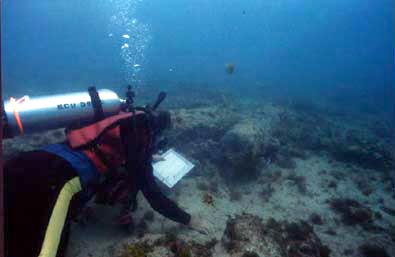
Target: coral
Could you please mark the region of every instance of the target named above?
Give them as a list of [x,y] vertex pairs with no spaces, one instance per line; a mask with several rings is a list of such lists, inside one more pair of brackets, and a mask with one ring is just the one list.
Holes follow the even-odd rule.
[[317,225],[321,225],[323,224],[323,220],[322,220],[321,216],[316,213],[312,213],[309,218],[309,219],[313,224]]
[[270,133],[267,124],[268,121],[264,121],[254,118],[246,117],[227,131],[220,141],[220,146],[221,150],[219,154],[222,158],[219,164],[221,167],[221,175],[228,181],[237,183],[250,181],[256,179],[259,174],[261,163],[262,165],[262,156],[266,143],[265,139],[269,141]]
[[217,243],[217,239],[214,238],[209,241],[208,241],[204,244],[199,243],[193,240],[186,242],[180,239],[176,239],[166,244],[174,254],[175,257],[188,257],[192,256],[207,257],[212,257],[212,251],[214,247]]
[[236,253],[242,254],[252,249],[259,249],[255,254],[264,256],[281,257],[285,256],[300,257],[326,257],[330,255],[330,250],[326,246],[322,245],[320,240],[314,232],[312,227],[307,223],[302,221],[290,223],[285,221],[278,222],[272,218],[268,219],[266,223],[262,223],[262,219],[254,215],[244,213],[233,218],[229,218],[222,239],[222,244],[229,253],[236,255]]
[[[377,136],[369,132],[366,127],[362,127],[356,124],[351,127],[347,127],[343,124],[333,123],[326,117],[317,113],[313,114],[310,109],[309,113],[296,112],[298,113],[285,112],[280,115],[280,121],[274,129],[273,135],[277,137],[282,144],[281,154],[286,156],[278,156],[279,164],[285,167],[292,164],[287,162],[288,156],[298,157],[294,153],[298,154],[304,150],[319,151],[324,151],[331,155],[335,160],[342,162],[355,164],[361,167],[379,170],[392,170],[395,164],[395,160],[393,156],[391,158],[391,145],[382,140],[378,139]],[[302,107],[303,110],[307,107]]]
[[262,152],[261,154],[264,159],[268,161],[272,161],[277,159],[277,155],[281,147],[280,144],[279,140],[275,138],[271,138],[267,143],[263,145],[261,150]]
[[175,257],[191,257],[191,250],[188,248],[184,248],[182,249],[178,252],[176,253]]
[[256,252],[246,251],[246,253],[245,251],[241,257],[259,257],[259,256]]
[[158,248],[165,248],[169,250],[174,253],[174,257],[190,257],[194,256],[205,257],[212,257],[212,251],[217,242],[218,241],[214,238],[204,244],[200,244],[193,240],[185,241],[179,238],[173,233],[167,232],[165,235],[152,241],[146,240],[142,242],[134,243],[123,246],[123,250],[119,256],[120,257],[146,257],[152,252]]
[[120,255],[119,257],[147,257],[148,253],[152,251],[152,247],[149,245],[147,241],[145,241],[143,242],[135,243],[126,245],[124,246],[124,250]]
[[191,256],[208,257],[212,257],[212,251],[217,242],[218,241],[214,238],[204,244],[199,243],[193,240],[185,241],[176,237],[176,235],[171,233],[167,233],[164,237],[159,238],[154,241],[153,246],[158,247],[165,247],[170,249],[170,251],[174,253],[174,257],[187,257]]
[[208,193],[206,193],[203,195],[202,202],[212,206],[214,205],[214,199],[212,195]]
[[355,200],[351,199],[346,199],[337,198],[329,200],[329,203],[332,209],[337,213],[341,215],[342,222],[347,225],[356,225],[358,224],[365,225],[368,223],[372,223],[372,211],[368,208],[363,206]]
[[190,257],[192,256],[191,251],[191,247],[185,242],[181,240],[178,239],[171,243],[170,247],[171,251],[175,254],[175,257]]
[[210,239],[212,240],[206,242],[204,246],[207,248],[211,248],[210,249],[214,247],[218,242],[219,241],[215,238]]
[[337,188],[337,182],[333,180],[329,182],[328,185],[329,188]]
[[240,152],[232,157],[228,157],[223,163],[226,168],[226,173],[221,173],[228,181],[235,182],[243,182],[250,181],[257,178],[259,172],[258,168],[260,163],[260,157],[250,150],[246,150],[245,152]]
[[258,217],[250,214],[245,214],[241,215],[237,215],[235,218],[229,218],[227,221],[226,226],[222,240],[222,244],[228,252],[239,251],[243,244],[251,238],[251,239],[255,237],[254,234],[261,235],[263,232],[262,220]]
[[305,194],[307,193],[307,189],[306,178],[303,176],[298,176],[294,173],[292,173],[285,178],[294,182],[294,183],[297,187],[299,192],[303,194]]
[[200,244],[196,242],[192,241],[189,241],[189,244],[194,255],[194,256],[201,257],[211,257],[212,255],[212,251],[215,245],[217,244],[218,240],[214,238],[204,244]]
[[173,229],[175,230],[169,230],[165,232],[164,241],[165,243],[169,243],[174,241],[177,240],[177,230]]
[[369,168],[379,170],[390,170],[393,166],[395,161],[391,155],[390,151],[383,146],[377,143],[377,138],[363,138],[363,136],[357,134],[359,133],[354,131],[355,135],[349,135],[350,137],[345,141],[340,141],[334,143],[330,152],[338,161],[353,163],[361,167],[365,168]]
[[358,248],[361,253],[364,257],[390,257],[390,256],[386,251],[385,249],[379,246],[372,244],[368,243],[364,243]]
[[286,223],[284,230],[286,235],[283,239],[283,241],[288,246],[285,248],[286,256],[318,256],[324,256],[321,254],[325,253],[326,256],[329,256],[330,250],[326,246],[322,246],[318,237],[315,235],[311,226],[304,222],[299,223]]

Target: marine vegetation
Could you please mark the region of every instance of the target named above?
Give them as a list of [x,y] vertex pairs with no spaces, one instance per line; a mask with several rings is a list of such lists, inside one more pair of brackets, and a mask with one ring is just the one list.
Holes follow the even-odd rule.
[[254,256],[291,257],[326,257],[330,256],[330,249],[322,244],[321,241],[309,224],[303,221],[296,222],[278,221],[270,217],[265,224],[260,217],[250,214],[244,213],[241,215],[237,215],[233,218],[229,218],[222,239],[222,244],[229,254],[237,256],[244,254],[251,249],[257,249],[256,253],[244,255],[246,256]]
[[257,154],[250,150],[239,153],[233,152],[235,153],[228,152],[225,157],[221,165],[226,168],[220,173],[224,179],[225,179],[229,182],[235,183],[236,182],[243,182],[252,181],[258,177],[259,171],[258,167],[261,162],[261,160]]
[[152,251],[152,247],[149,245],[147,241],[143,241],[145,242],[141,242],[125,245],[124,246],[123,252],[118,256],[120,257],[147,257],[150,252]]
[[373,256],[382,257],[390,257],[390,256],[386,251],[385,249],[379,246],[372,244],[368,243],[364,243],[358,248],[361,253],[364,257],[369,257]]
[[352,199],[346,199],[336,198],[329,201],[330,207],[337,213],[341,215],[342,222],[346,225],[365,225],[373,222],[372,215],[372,211],[357,201]]
[[175,241],[171,243],[170,247],[171,251],[175,254],[175,257],[192,257],[191,248],[185,241],[181,240],[175,240]]
[[167,249],[172,252],[174,257],[213,257],[213,250],[218,241],[214,238],[202,244],[197,242],[193,240],[186,241],[182,239],[177,237],[173,230],[173,232],[169,231],[163,236],[155,240],[152,244],[153,249],[159,248],[163,247]]
[[204,203],[208,205],[214,206],[214,199],[212,195],[206,192],[203,196],[202,201]]

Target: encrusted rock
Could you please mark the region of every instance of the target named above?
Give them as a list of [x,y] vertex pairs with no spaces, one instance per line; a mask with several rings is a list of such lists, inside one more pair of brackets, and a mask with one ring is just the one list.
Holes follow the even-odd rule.
[[[224,177],[233,181],[242,181],[256,178],[259,172],[259,166],[262,162],[262,158],[266,155],[265,148],[266,145],[272,147],[271,140],[272,136],[271,135],[272,119],[262,120],[251,118],[244,118],[225,133],[220,142],[221,153],[221,165]],[[270,159],[264,161],[270,162]]]
[[222,246],[233,256],[241,256],[246,252],[253,252],[258,256],[262,256],[281,257],[285,256],[300,257],[328,257],[330,253],[330,249],[323,245],[311,226],[305,222],[302,221],[290,223],[286,221],[277,221],[271,218],[264,224],[262,219],[254,215],[244,213],[233,218],[229,218],[222,239]]
[[336,198],[330,200],[329,203],[332,209],[337,213],[341,215],[342,222],[347,225],[366,225],[373,222],[373,214],[370,208],[364,206],[356,200],[350,199],[346,199]]

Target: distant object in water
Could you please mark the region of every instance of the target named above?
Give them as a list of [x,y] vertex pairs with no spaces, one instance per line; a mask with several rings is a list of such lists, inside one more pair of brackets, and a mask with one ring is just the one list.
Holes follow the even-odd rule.
[[121,36],[124,37],[122,38],[128,39],[131,37],[127,34],[125,34]]
[[121,49],[128,48],[130,46],[126,43],[124,43],[121,47]]
[[227,73],[231,75],[232,74],[233,74],[235,69],[235,65],[230,63],[229,63],[225,65],[225,69]]
[[243,9],[242,14],[245,15],[246,13],[245,9],[244,11]]

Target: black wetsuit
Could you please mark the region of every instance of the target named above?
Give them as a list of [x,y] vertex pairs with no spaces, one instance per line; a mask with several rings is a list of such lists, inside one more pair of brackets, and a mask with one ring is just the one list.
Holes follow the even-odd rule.
[[[39,256],[50,217],[59,194],[65,183],[77,175],[69,163],[57,156],[44,151],[34,151],[20,154],[20,155],[6,163],[4,168],[5,222],[5,256],[28,257]],[[62,233],[57,256],[64,256],[69,236],[71,217],[73,206],[69,209]],[[80,193],[73,198],[72,205],[77,204]]]
[[[67,216],[61,234],[60,241],[56,257],[64,256],[67,245],[72,217],[81,206],[81,202],[86,202],[86,187],[94,186],[88,182],[83,183],[80,175],[67,160],[55,154],[45,151],[32,151],[23,153],[8,161],[4,167],[5,184],[4,188],[5,200],[5,250],[6,256],[15,257],[37,257],[40,253],[52,212],[62,189],[72,180],[79,178],[82,189],[72,196],[68,210],[66,208]],[[161,192],[155,181],[152,170],[151,158],[143,158],[147,161],[133,161],[128,168],[130,171],[127,180],[130,193],[134,199],[140,189],[154,209],[171,220],[184,224],[188,224],[190,220],[190,215],[181,209]],[[137,151],[141,148],[139,142],[134,142],[132,151]]]
[[177,204],[165,196],[161,191],[156,182],[153,174],[153,170],[150,164],[145,171],[141,169],[137,172],[132,175],[131,181],[135,182],[130,192],[132,195],[132,199],[136,204],[135,200],[138,192],[141,191],[153,209],[161,214],[166,217],[174,221],[182,224],[187,225],[190,221],[191,216],[187,213],[178,207]]

